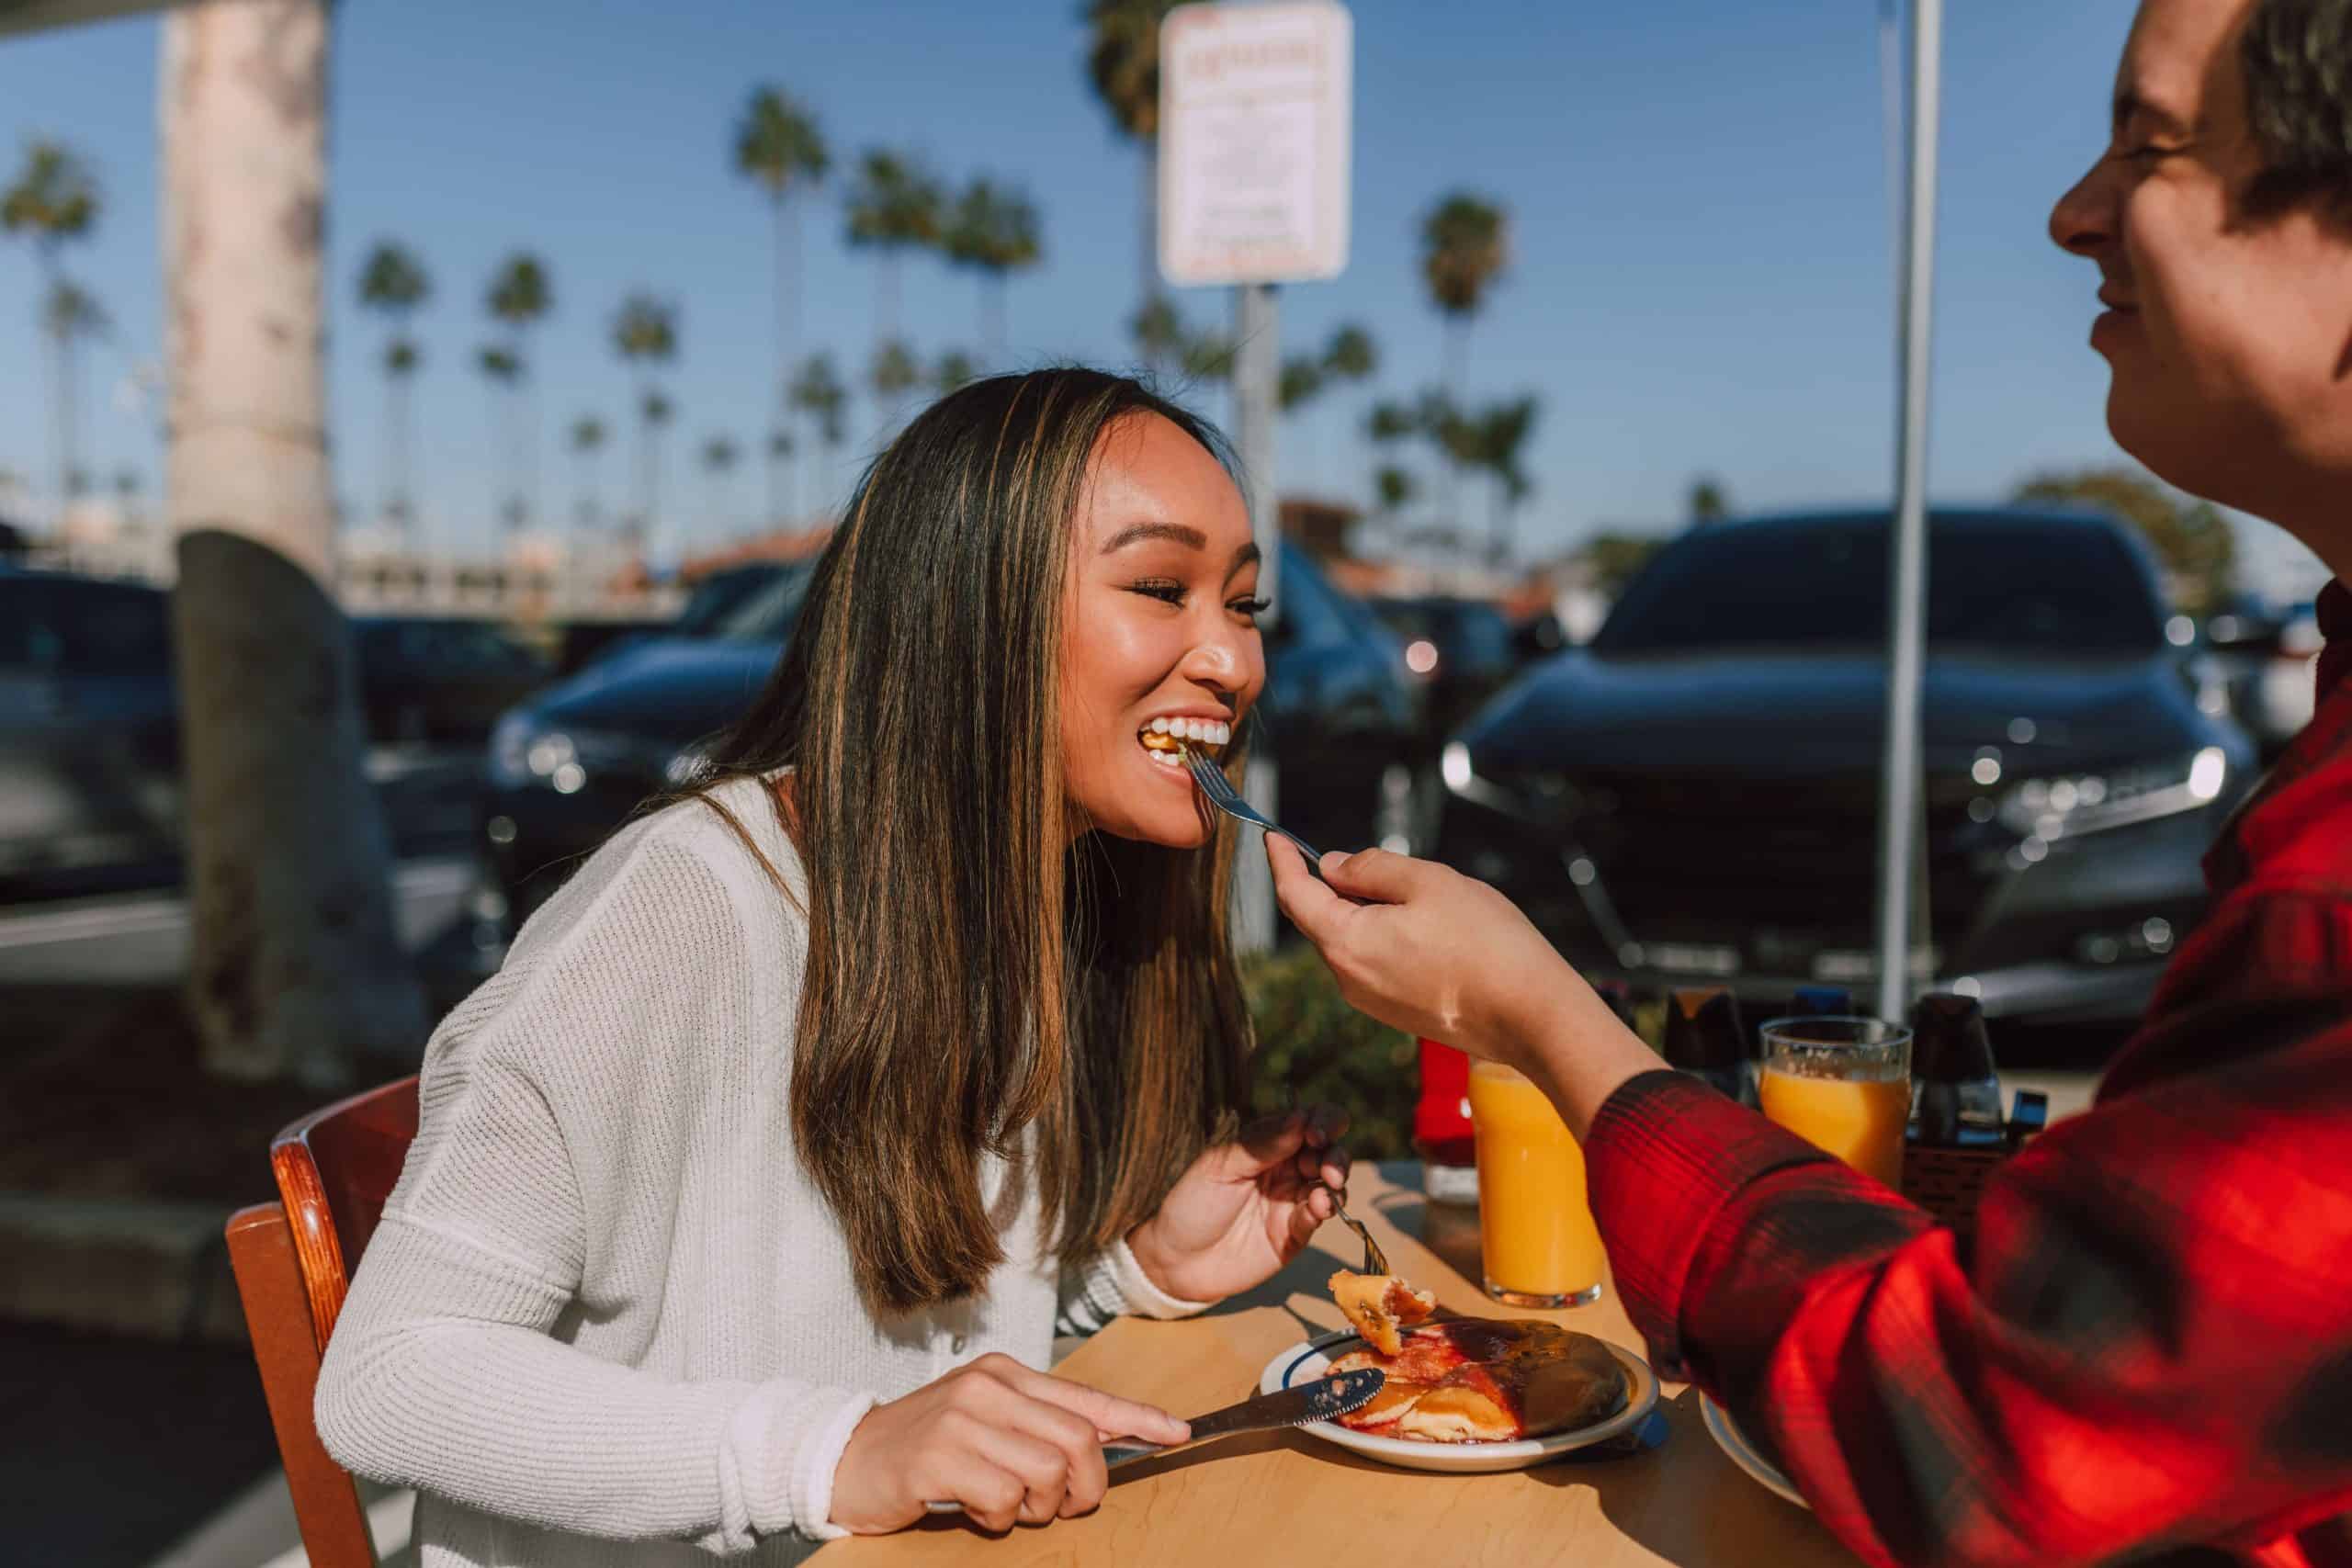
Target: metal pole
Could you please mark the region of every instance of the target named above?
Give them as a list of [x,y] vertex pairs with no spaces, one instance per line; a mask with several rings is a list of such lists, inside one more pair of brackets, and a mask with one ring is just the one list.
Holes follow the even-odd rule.
[[1912,38],[1908,173],[1903,274],[1899,293],[1901,411],[1896,437],[1896,513],[1890,558],[1890,640],[1883,777],[1877,846],[1881,880],[1877,915],[1878,1012],[1892,1021],[1907,1013],[1915,863],[1922,801],[1920,713],[1926,579],[1926,483],[1928,430],[1941,0],[1915,0]]
[[[1260,623],[1270,635],[1280,606],[1278,585],[1280,534],[1275,465],[1276,412],[1279,373],[1279,325],[1274,285],[1255,282],[1236,287],[1236,354],[1233,367],[1237,447],[1254,537],[1261,552],[1259,595],[1275,606]],[[1239,857],[1234,886],[1233,929],[1236,949],[1245,953],[1271,948],[1276,927],[1276,908],[1272,881],[1261,852],[1252,840]],[[1268,819],[1277,819],[1276,761],[1269,750],[1251,756],[1245,780],[1245,795]]]

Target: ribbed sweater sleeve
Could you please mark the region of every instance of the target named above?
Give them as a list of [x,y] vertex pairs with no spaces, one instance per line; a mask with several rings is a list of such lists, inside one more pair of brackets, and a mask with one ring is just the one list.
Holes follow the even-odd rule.
[[[588,1355],[560,1337],[592,1258],[645,1245],[583,1193],[594,1181],[675,1179],[672,1145],[691,1143],[691,1111],[665,1119],[674,1060],[743,1016],[725,977],[744,968],[744,933],[721,881],[696,856],[643,840],[598,887],[567,890],[580,900],[550,938],[528,951],[447,1021],[426,1053],[420,1132],[331,1339],[314,1403],[318,1430],[330,1453],[354,1472],[556,1529],[620,1540],[684,1539],[718,1553],[747,1551],[779,1532],[828,1538],[831,1477],[850,1433],[875,1399],[818,1375],[752,1382],[682,1382]],[[711,984],[661,983],[682,973]]]

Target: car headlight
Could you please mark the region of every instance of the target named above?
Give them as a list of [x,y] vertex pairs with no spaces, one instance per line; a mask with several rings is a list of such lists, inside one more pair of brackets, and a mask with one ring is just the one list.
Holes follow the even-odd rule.
[[562,731],[542,726],[536,716],[525,711],[507,715],[493,729],[489,751],[490,769],[494,781],[509,788],[544,784],[564,794],[576,793],[587,781],[572,739]]
[[1556,823],[1566,820],[1581,803],[1577,790],[1563,774],[1538,771],[1515,772],[1504,778],[1488,777],[1478,770],[1469,747],[1462,741],[1449,742],[1441,751],[1440,773],[1445,787],[1455,795],[1520,819],[1538,823]]
[[2003,824],[2022,836],[2041,841],[2106,830],[2204,807],[2221,796],[2228,778],[2228,757],[2221,747],[2208,747],[2179,761],[2110,773],[2030,779],[2017,785],[1999,802],[1998,816]]

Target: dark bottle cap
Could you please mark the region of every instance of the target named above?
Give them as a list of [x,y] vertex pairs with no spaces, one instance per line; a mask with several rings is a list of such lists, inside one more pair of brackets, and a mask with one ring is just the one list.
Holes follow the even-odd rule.
[[1851,992],[1844,987],[1826,986],[1810,986],[1798,988],[1791,1004],[1792,1016],[1804,1017],[1851,1016],[1855,1010]]
[[1736,998],[1724,987],[1680,987],[1669,992],[1661,1053],[1668,1066],[1692,1072],[1720,1071],[1743,1066],[1751,1055]]
[[1931,993],[1919,998],[1912,1010],[1912,1077],[1917,1082],[1970,1083],[1996,1079],[1996,1071],[1982,1007],[1977,999],[1951,993]]

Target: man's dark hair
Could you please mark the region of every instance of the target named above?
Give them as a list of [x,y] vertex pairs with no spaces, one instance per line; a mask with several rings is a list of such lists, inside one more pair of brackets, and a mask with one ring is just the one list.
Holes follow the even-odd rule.
[[2258,0],[2249,17],[2241,45],[2248,120],[2264,157],[2264,167],[2248,194],[2250,209],[2266,216],[2315,203],[2339,221],[2352,222],[2352,0]]

